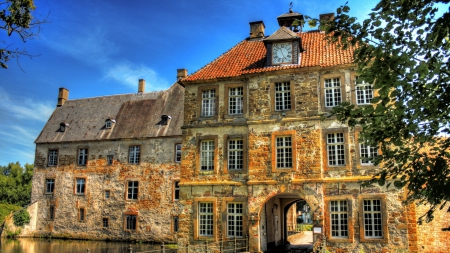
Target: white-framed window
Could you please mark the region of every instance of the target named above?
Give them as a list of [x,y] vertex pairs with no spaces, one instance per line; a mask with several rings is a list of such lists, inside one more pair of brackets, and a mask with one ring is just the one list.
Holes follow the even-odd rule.
[[290,110],[291,108],[291,99],[290,82],[280,82],[274,84],[275,90],[275,111],[281,111]]
[[107,165],[112,165],[113,164],[114,156],[115,155],[107,155]]
[[210,116],[214,116],[215,112],[215,90],[206,90],[202,91],[202,99],[201,116],[205,116],[206,117]]
[[330,229],[331,229],[330,233],[331,237],[338,238],[348,238],[348,207],[347,200],[334,200],[330,201],[330,217],[331,225]]
[[201,146],[200,149],[201,155],[200,153],[201,166],[200,170],[214,170],[214,148],[215,144],[214,140],[205,140],[200,142]]
[[373,158],[378,156],[378,148],[376,147],[372,147],[368,145],[361,143],[359,144],[360,150],[360,163],[363,165],[371,165],[373,164],[372,160]]
[[336,106],[341,103],[342,99],[340,78],[329,78],[331,79],[326,79],[324,80],[325,100],[325,106],[328,107],[332,107]]
[[55,218],[55,207],[54,205],[50,205],[49,208],[49,212],[48,217],[51,221],[52,220]]
[[126,215],[125,217],[126,223],[125,228],[128,230],[136,230],[137,226],[137,215]]
[[198,215],[199,215],[198,219],[199,221],[198,226],[199,224],[199,235],[202,236],[212,236],[214,227],[213,220],[213,203],[211,202],[199,202],[198,205],[199,210]]
[[76,194],[85,194],[86,186],[86,179],[84,178],[76,178]]
[[85,209],[83,208],[79,208],[79,213],[78,218],[79,222],[84,222],[86,217],[84,216],[86,216]]
[[174,196],[174,200],[179,200],[180,191],[179,182],[180,181],[174,181],[174,194],[173,192]]
[[333,166],[340,166],[345,165],[345,159],[344,138],[344,133],[329,133],[331,134],[327,134],[327,145],[328,161],[328,165]]
[[244,162],[243,157],[244,159],[244,151],[243,140],[241,139],[230,139],[232,140],[228,140],[228,169],[231,170],[242,170],[243,168]]
[[48,166],[56,166],[58,161],[58,150],[49,150],[48,157]]
[[363,199],[363,208],[364,234],[365,238],[383,238],[383,229],[382,227],[383,221],[381,204],[382,200],[378,199]]
[[83,166],[85,166],[87,164],[88,154],[88,149],[86,148],[80,148],[78,151],[78,165]]
[[175,162],[177,162],[177,163],[181,162],[182,151],[181,150],[182,144],[176,144],[175,147]]
[[229,98],[228,105],[229,113],[230,115],[243,114],[243,87],[232,87],[234,88],[229,88]]
[[137,200],[138,198],[138,192],[139,182],[137,181],[128,181],[127,190],[127,199],[132,200]]
[[358,80],[360,78],[356,77],[355,85],[356,93],[356,102],[358,105],[369,104],[370,104],[373,97],[373,85],[365,82],[366,81]]
[[292,168],[293,166],[292,159],[292,137],[290,136],[279,136],[281,137],[276,137],[276,162],[277,168]]
[[49,194],[53,194],[54,193],[55,183],[55,179],[46,179],[46,189],[45,193]]
[[140,160],[140,146],[130,146],[129,149],[129,164],[139,164]]
[[228,203],[227,206],[227,236],[230,237],[243,237],[243,204],[241,203]]
[[103,219],[102,217],[102,222],[103,228],[108,228],[109,226],[109,219],[105,217]]

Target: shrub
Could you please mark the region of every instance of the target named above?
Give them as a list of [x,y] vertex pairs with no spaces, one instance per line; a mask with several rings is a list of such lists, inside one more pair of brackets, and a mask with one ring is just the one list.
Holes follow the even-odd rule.
[[15,225],[20,227],[24,225],[25,224],[29,223],[30,219],[30,216],[27,210],[25,209],[21,209],[21,210],[13,214],[13,220]]

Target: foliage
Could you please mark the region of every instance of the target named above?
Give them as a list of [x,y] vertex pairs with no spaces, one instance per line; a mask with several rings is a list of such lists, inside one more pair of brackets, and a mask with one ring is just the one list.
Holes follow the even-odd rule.
[[16,205],[6,204],[1,204],[0,202],[0,223],[1,225],[4,221],[6,216],[9,215],[13,210],[13,212],[21,209],[21,207]]
[[15,227],[16,226],[20,226],[20,227],[24,225],[29,223],[30,221],[30,216],[27,210],[25,209],[21,209],[13,214],[13,219]]
[[0,166],[0,203],[7,204],[12,204],[17,205],[24,206],[30,203],[33,170],[34,166],[27,163],[23,168],[18,161],[15,163],[10,163],[6,166]]
[[[32,16],[32,13],[36,8],[33,0],[7,0],[0,2],[0,29],[5,30],[8,36],[12,36],[13,34],[18,35],[23,43],[31,39],[38,37],[40,25],[46,22],[46,20],[39,20]],[[33,57],[24,50],[14,49],[9,49],[9,45],[4,48],[0,48],[0,67],[5,68],[9,67],[5,64],[12,58],[18,58],[21,56],[26,56]],[[4,41],[0,41],[1,42],[5,43]]]
[[[364,81],[373,83],[374,87],[378,92],[371,105],[363,106],[356,106],[349,103],[343,103],[332,111],[331,115],[351,126],[361,125],[360,141],[372,146],[380,146],[381,154],[373,160],[376,164],[380,164],[382,169],[369,183],[392,184],[399,188],[405,187],[408,191],[408,200],[431,205],[426,217],[426,221],[432,220],[434,210],[441,208],[450,200],[450,172],[449,167],[450,151],[450,139],[445,137],[450,133],[450,62],[449,29],[450,25],[449,0],[381,0],[361,25],[355,18],[348,15],[350,8],[346,5],[337,9],[337,15],[334,21],[322,23],[331,39],[344,48],[350,45],[358,46],[354,53],[354,58],[359,76]],[[420,223],[424,216],[419,219]]]

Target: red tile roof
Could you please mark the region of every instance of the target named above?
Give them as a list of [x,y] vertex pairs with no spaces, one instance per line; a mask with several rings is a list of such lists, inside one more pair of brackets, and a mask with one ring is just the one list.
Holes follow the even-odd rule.
[[265,66],[266,58],[266,49],[262,40],[257,41],[245,40],[241,42],[219,57],[196,72],[181,80],[183,82],[206,80],[219,78],[234,77],[247,74],[266,72],[284,69],[289,69],[311,67],[326,67],[352,63],[354,47],[350,47],[345,50],[337,48],[334,44],[329,44],[325,39],[325,33],[318,31],[312,31],[297,34],[301,37],[302,47],[305,51],[301,53],[299,64],[295,64],[279,66]]

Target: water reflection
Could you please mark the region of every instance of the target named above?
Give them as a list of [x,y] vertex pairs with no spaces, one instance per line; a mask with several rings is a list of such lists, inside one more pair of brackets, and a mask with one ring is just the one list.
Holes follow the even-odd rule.
[[[0,252],[3,253],[87,253],[85,252],[94,253],[128,253],[128,248],[130,243],[96,241],[65,240],[63,240],[51,239],[53,240],[30,238],[10,239],[2,238],[0,242]],[[133,252],[139,252],[159,249],[160,245],[144,244],[131,244]]]

